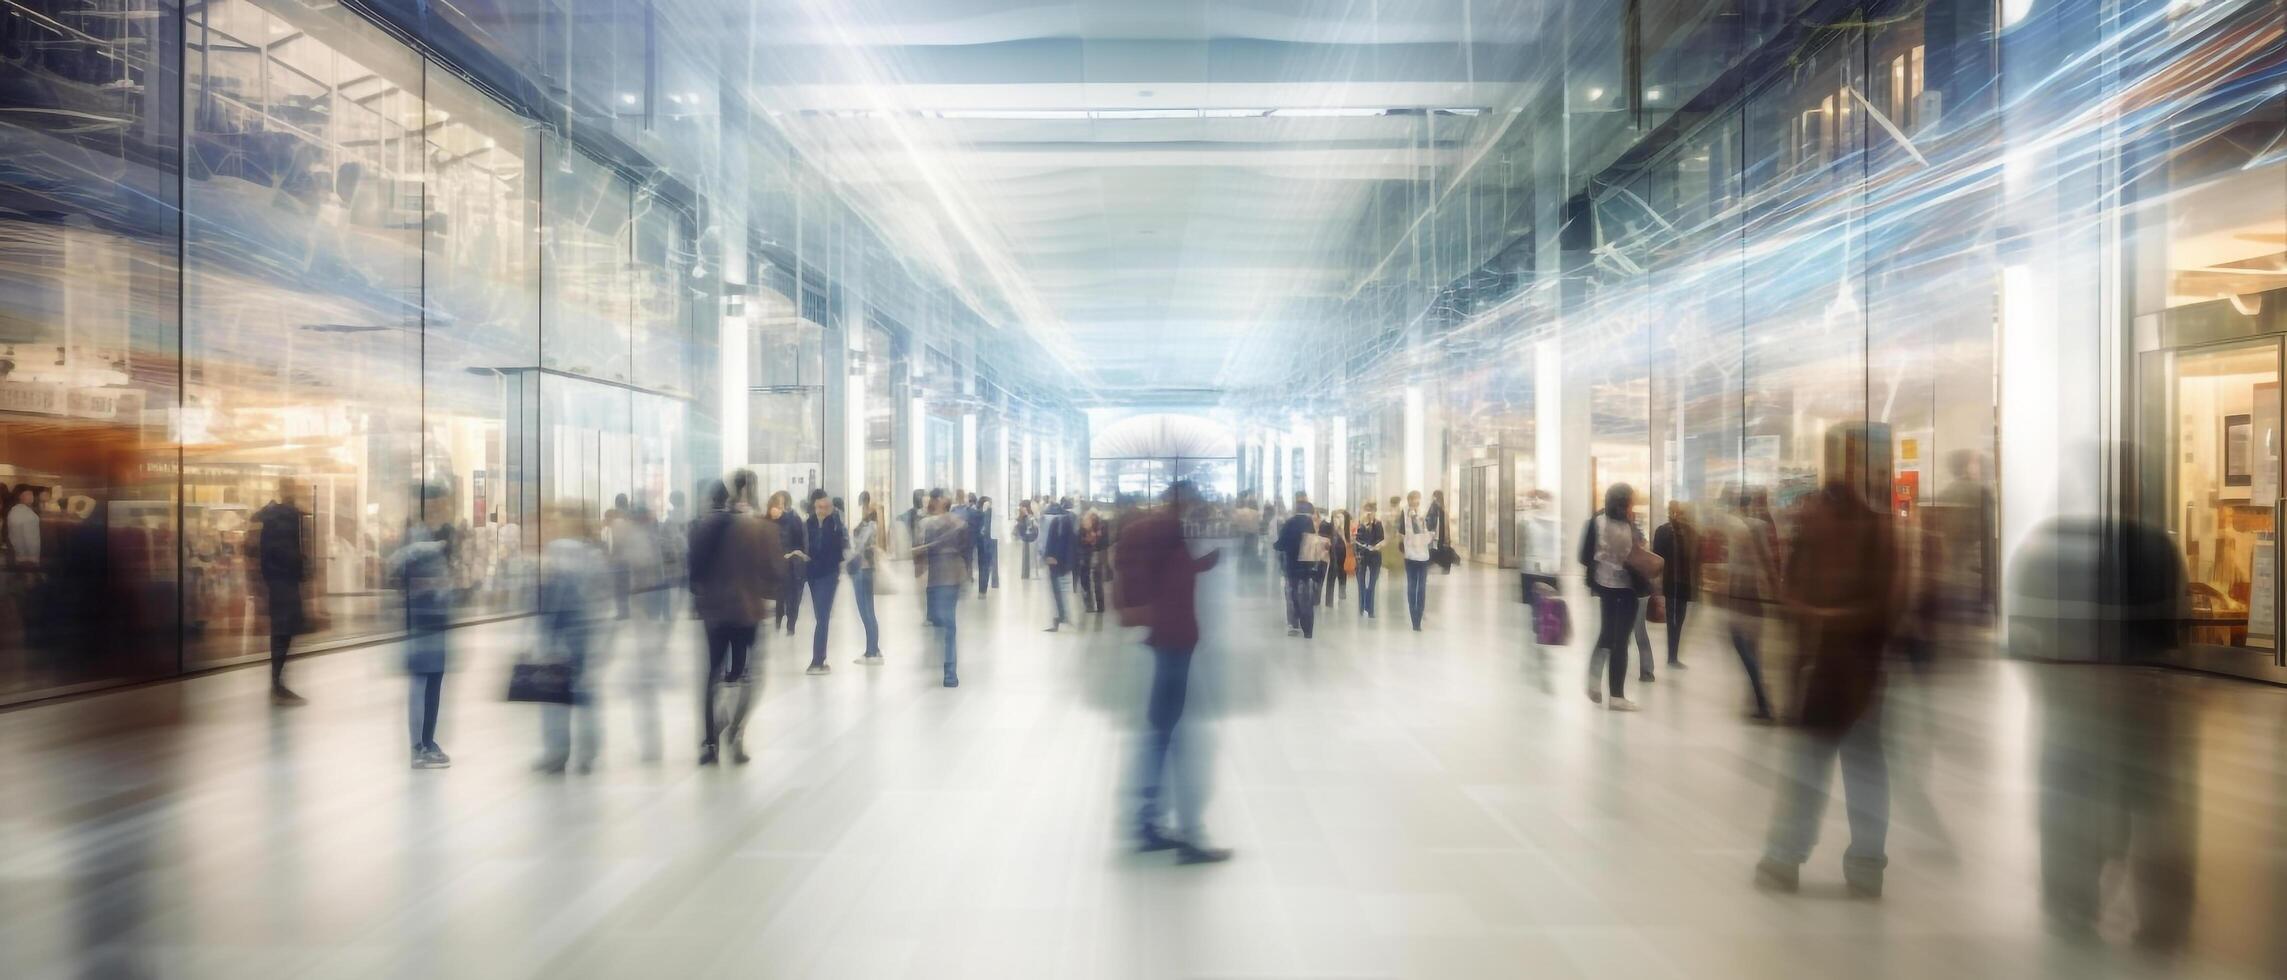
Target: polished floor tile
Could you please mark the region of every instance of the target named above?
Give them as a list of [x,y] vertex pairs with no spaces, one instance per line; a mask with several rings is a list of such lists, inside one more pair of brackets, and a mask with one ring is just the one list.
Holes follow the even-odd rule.
[[[1027,581],[961,608],[962,687],[944,690],[912,589],[881,597],[888,666],[857,667],[858,624],[846,596],[834,619],[834,673],[804,676],[810,632],[768,638],[747,768],[696,768],[695,628],[617,636],[601,710],[603,764],[590,776],[537,776],[537,711],[501,700],[508,664],[532,639],[516,622],[460,630],[440,740],[456,760],[449,771],[410,772],[403,753],[405,684],[389,645],[309,657],[291,668],[308,708],[272,709],[260,667],[0,713],[0,977],[1259,977],[2278,976],[2286,964],[2287,691],[2183,673],[2083,673],[2071,678],[2177,704],[2190,734],[2179,780],[2196,824],[2158,838],[2181,848],[2192,871],[2190,938],[2164,954],[2127,941],[2142,911],[2126,861],[2099,871],[2105,910],[2091,939],[2055,939],[2042,917],[2041,713],[2051,671],[1960,649],[1925,674],[1897,673],[1884,708],[1893,797],[1888,891],[1879,903],[1847,899],[1838,867],[1847,829],[1837,800],[1797,896],[1766,895],[1749,886],[1795,732],[1743,724],[1744,681],[1703,615],[1688,635],[1691,667],[1630,688],[1646,711],[1610,714],[1581,696],[1584,651],[1534,648],[1508,574],[1472,569],[1434,578],[1427,630],[1325,608],[1314,640],[1285,637],[1273,582],[1230,568],[1213,574],[1187,737],[1212,760],[1211,828],[1238,858],[1206,868],[1126,852],[1121,834],[1149,656],[1109,623],[1048,634],[1045,583]],[[641,760],[644,673],[668,677],[657,698],[665,760]]]

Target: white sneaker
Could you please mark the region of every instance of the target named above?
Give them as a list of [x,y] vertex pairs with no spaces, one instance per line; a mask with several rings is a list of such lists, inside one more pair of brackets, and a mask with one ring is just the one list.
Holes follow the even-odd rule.
[[813,675],[822,675],[830,673],[830,665],[824,664],[813,664],[806,668],[806,674]]
[[1622,697],[1615,697],[1610,699],[1607,706],[1609,710],[1631,712],[1640,710],[1640,706],[1634,702]]
[[1287,630],[1287,635],[1291,637],[1301,635],[1300,629],[1296,627],[1289,627]]
[[866,666],[881,666],[885,662],[883,657],[877,654],[862,656],[853,662]]

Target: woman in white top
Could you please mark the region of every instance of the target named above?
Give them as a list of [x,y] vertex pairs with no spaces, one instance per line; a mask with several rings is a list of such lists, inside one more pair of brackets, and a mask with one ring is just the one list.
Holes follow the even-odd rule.
[[1596,686],[1595,675],[1599,664],[1606,664],[1611,710],[1634,711],[1638,706],[1624,698],[1628,641],[1637,616],[1638,594],[1627,562],[1640,537],[1630,518],[1633,501],[1633,489],[1623,482],[1607,488],[1603,510],[1591,518],[1584,530],[1579,559],[1588,569],[1588,585],[1599,601],[1600,627],[1589,665],[1588,695],[1592,701],[1603,702],[1605,692]]
[[1398,534],[1405,565],[1407,602],[1413,629],[1420,632],[1426,604],[1427,573],[1436,532],[1421,510],[1421,496],[1418,490],[1407,494],[1405,507],[1399,518]]

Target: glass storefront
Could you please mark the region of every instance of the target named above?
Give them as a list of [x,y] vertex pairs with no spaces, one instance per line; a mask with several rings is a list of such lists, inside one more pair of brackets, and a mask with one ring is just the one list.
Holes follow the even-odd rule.
[[578,502],[596,515],[622,494],[657,513],[694,475],[689,398],[712,338],[702,291],[693,284],[697,230],[687,208],[655,195],[345,9],[263,0],[128,4],[92,19],[39,2],[7,1],[10,114],[0,136],[0,420],[0,484],[22,493],[39,533],[10,541],[0,605],[0,702],[267,656],[267,619],[247,548],[254,511],[289,494],[306,518],[305,649],[395,633],[403,619],[382,569],[406,528],[417,483],[443,485],[451,502],[463,619],[527,609],[543,502]]
[[[2154,26],[2124,71],[2152,76],[2151,104],[2168,110],[2132,116],[2125,143],[2130,197],[2123,250],[2138,344],[2135,365],[2139,516],[2174,540],[2188,580],[2191,642],[2183,657],[2187,665],[2287,680],[2281,654],[2279,527],[2282,347],[2287,331],[2287,205],[2287,83],[2278,31],[2287,3],[2232,4]],[[2188,76],[2165,67],[2194,50],[2213,53],[2207,70]]]

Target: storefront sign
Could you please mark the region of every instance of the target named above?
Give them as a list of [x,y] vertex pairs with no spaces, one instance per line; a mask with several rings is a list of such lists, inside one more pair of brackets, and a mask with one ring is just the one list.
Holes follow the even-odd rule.
[[92,419],[112,419],[117,417],[119,408],[118,392],[105,389],[74,389],[69,392],[68,411],[74,417]]
[[52,383],[0,381],[0,412],[51,415],[66,415],[68,402],[65,387]]

